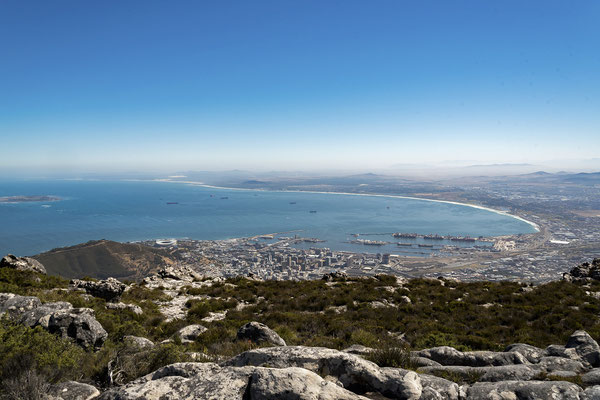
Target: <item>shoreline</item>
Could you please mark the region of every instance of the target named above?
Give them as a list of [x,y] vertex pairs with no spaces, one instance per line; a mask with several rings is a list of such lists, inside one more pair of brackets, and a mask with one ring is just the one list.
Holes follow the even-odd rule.
[[[521,221],[533,227],[537,234],[541,231],[539,225],[520,216],[511,214],[507,212],[479,205],[458,202],[447,200],[440,200],[398,195],[360,193],[338,192],[315,191],[297,190],[271,190],[263,189],[241,188],[225,187],[205,184],[201,182],[189,181],[178,181],[166,179],[154,179],[153,182],[162,182],[186,184],[209,188],[232,190],[247,191],[291,193],[302,193],[327,194],[357,196],[363,196],[406,199],[426,201],[433,202],[451,204],[483,210],[510,217]],[[139,180],[130,180],[133,181],[141,181]]]

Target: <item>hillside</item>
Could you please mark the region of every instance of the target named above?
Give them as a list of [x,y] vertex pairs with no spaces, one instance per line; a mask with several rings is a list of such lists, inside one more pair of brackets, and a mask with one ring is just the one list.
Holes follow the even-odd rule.
[[121,243],[105,240],[99,240],[62,248],[57,248],[33,257],[45,266],[48,274],[60,276],[67,278],[76,278],[89,277],[102,279],[113,277],[120,279],[139,280],[155,271],[162,266],[175,264],[176,258],[163,249],[158,249],[134,243]]
[[[203,278],[188,267],[165,267],[138,283],[126,285],[114,280],[71,281],[35,272],[0,267],[0,310],[9,318],[0,318],[0,380],[4,388],[22,395],[33,387],[45,393],[60,393],[57,399],[70,400],[69,391],[88,390],[90,399],[107,400],[147,398],[194,399],[346,399],[350,400],[381,399],[490,399],[489,392],[501,391],[513,399],[586,399],[600,391],[600,347],[594,339],[600,337],[600,280],[600,259],[576,267],[560,281],[536,285],[513,282],[481,282],[465,283],[449,279],[406,279],[384,275],[368,278],[353,278],[337,272],[314,281],[266,281],[243,278]],[[135,379],[156,371],[145,380]]]

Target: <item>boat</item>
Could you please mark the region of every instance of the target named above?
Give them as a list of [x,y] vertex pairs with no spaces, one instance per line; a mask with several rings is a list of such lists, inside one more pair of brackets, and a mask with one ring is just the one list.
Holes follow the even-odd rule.
[[288,204],[292,205],[296,204],[296,202],[291,202]]
[[177,202],[168,202],[165,204],[170,205],[175,205],[180,203]]
[[418,244],[418,247],[427,248],[431,248],[434,246],[431,244]]
[[228,199],[228,197],[224,196],[226,197],[222,197],[219,199]]
[[393,233],[392,236],[396,238],[417,238],[418,235],[415,233]]
[[466,236],[468,237],[451,237],[450,240],[453,241],[461,241],[470,242],[474,242],[477,240],[473,238]]
[[311,210],[308,212],[313,213],[317,213],[317,211],[315,210]]
[[430,234],[428,235],[424,235],[423,238],[427,240],[444,240],[444,237],[436,234]]
[[397,243],[398,246],[412,247],[412,244],[410,243]]

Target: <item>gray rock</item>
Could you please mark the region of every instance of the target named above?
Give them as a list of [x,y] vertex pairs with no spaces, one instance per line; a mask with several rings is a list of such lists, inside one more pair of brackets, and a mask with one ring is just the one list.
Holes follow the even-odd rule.
[[10,318],[18,322],[31,327],[39,325],[50,332],[59,334],[64,338],[71,338],[78,344],[85,348],[97,348],[101,346],[107,337],[107,333],[94,317],[92,309],[84,308],[75,309],[67,302],[42,303],[36,296],[21,296],[12,294],[0,296],[0,314],[7,313]]
[[600,386],[593,386],[585,389],[583,393],[580,398],[582,400],[600,400]]
[[442,373],[449,373],[463,377],[466,381],[474,379],[484,382],[511,381],[513,380],[526,381],[535,379],[541,373],[541,368],[537,366],[521,364],[523,365],[512,365],[484,367],[452,366],[425,367],[419,368],[419,372],[431,374]]
[[577,330],[569,338],[565,347],[565,348],[569,349],[573,348],[582,359],[588,364],[593,367],[600,367],[600,347],[596,341],[586,332],[582,330]]
[[278,346],[286,346],[285,341],[274,331],[267,326],[261,323],[252,321],[240,327],[237,333],[237,340],[248,340],[255,343],[259,343],[263,342]]
[[460,395],[459,390],[459,386],[455,383],[445,379],[431,375],[423,374],[419,374],[422,386],[422,392],[420,400],[458,400]]
[[544,356],[559,357],[572,359],[575,360],[579,360],[581,359],[575,348],[567,348],[562,345],[554,345],[549,345],[544,351],[543,357]]
[[126,304],[121,302],[117,303],[113,303],[109,302],[105,304],[107,309],[128,310],[132,312],[137,315],[139,315],[143,314],[143,310],[138,306],[134,304]]
[[129,335],[127,335],[123,337],[123,342],[129,345],[131,345],[137,347],[141,349],[146,348],[151,348],[155,346],[154,342],[146,338],[142,337],[135,336]]
[[6,313],[10,318],[18,319],[25,312],[33,310],[41,305],[41,301],[37,297],[31,296],[23,296],[11,294],[13,296],[2,296],[0,299],[0,314]]
[[161,279],[169,279],[188,282],[192,282],[203,278],[202,275],[191,268],[187,266],[180,266],[165,266],[157,272],[156,276]]
[[73,308],[73,309],[58,311],[53,313],[49,318],[48,327],[49,332],[59,334],[64,338],[72,338],[76,343],[85,348],[91,348],[96,349],[102,346],[107,337],[107,333],[93,315],[93,310],[85,308]]
[[550,356],[552,357],[543,357],[537,365],[547,372],[547,373],[551,373],[555,371],[572,371],[578,373],[584,372],[586,369],[584,365],[580,361],[574,360],[568,358],[558,357]]
[[441,364],[428,358],[415,356],[411,356],[410,359],[411,363],[416,367],[434,367],[441,366]]
[[0,268],[10,268],[15,269],[21,271],[31,271],[39,273],[46,274],[45,267],[38,261],[32,258],[28,257],[18,257],[11,254],[8,254],[0,260]]
[[486,399],[493,400],[543,400],[547,399],[558,400],[570,400],[579,399],[582,393],[582,389],[578,386],[569,382],[559,381],[555,382],[537,381],[530,381],[526,382],[516,381],[506,381],[502,382],[478,382],[471,386],[466,391],[467,399],[478,400],[482,400]]
[[194,342],[197,337],[198,337],[208,329],[202,325],[196,324],[192,324],[194,325],[189,325],[179,330],[176,335],[180,338],[182,343],[189,343]]
[[361,345],[355,344],[341,351],[343,351],[351,354],[360,355],[366,355],[370,353],[375,349]]
[[250,378],[250,390],[248,391],[250,399],[297,400],[301,399],[320,400],[343,400],[366,399],[347,390],[333,383],[325,381],[319,376],[313,372],[300,368],[289,368],[281,369],[261,368],[259,367],[254,369]]
[[529,364],[529,362],[522,354],[515,352],[502,352],[482,351],[462,352],[448,346],[442,346],[410,353],[412,356],[423,357],[433,360],[443,365],[470,366],[476,367],[485,366],[496,366],[522,364]]
[[116,299],[124,292],[127,287],[128,286],[114,278],[109,278],[105,280],[95,281],[88,281],[76,279],[71,280],[71,284],[75,288],[82,289],[93,296],[102,298],[108,301],[112,301]]
[[149,375],[124,386],[104,392],[99,399],[106,400],[152,399],[227,400],[255,399],[260,400],[290,399],[299,400],[366,400],[366,399],[324,380],[317,375],[305,369],[297,368],[274,369],[258,367],[220,367],[212,363],[180,363],[164,367]]
[[542,357],[546,355],[543,349],[533,346],[527,344],[519,343],[515,343],[517,344],[512,344],[506,347],[504,351],[507,352],[516,352],[524,356],[529,362],[534,363],[538,363]]
[[582,376],[582,382],[586,385],[591,386],[596,385],[600,385],[600,368],[595,368],[588,372],[583,375]]
[[284,347],[274,347],[251,350],[240,354],[226,362],[224,365],[240,367],[245,366],[266,366],[278,368],[299,367],[315,372],[322,376],[333,376],[346,388],[354,392],[363,393],[375,391],[389,397],[407,399],[419,399],[422,389],[419,377],[416,373],[397,368],[380,368],[375,364],[355,355],[327,348],[296,346],[288,346]]
[[55,312],[64,310],[68,310],[73,308],[71,303],[65,302],[55,302],[53,303],[45,303],[37,307],[25,312],[21,314],[19,318],[19,322],[25,325],[32,327],[39,325],[48,330],[48,325],[51,315]]
[[99,396],[100,394],[99,390],[93,386],[86,384],[73,381],[68,381],[52,385],[50,388],[48,394],[52,400],[90,400]]

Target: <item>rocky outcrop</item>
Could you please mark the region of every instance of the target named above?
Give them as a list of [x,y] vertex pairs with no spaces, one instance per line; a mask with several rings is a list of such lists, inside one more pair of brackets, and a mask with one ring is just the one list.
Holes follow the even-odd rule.
[[526,357],[517,352],[499,352],[483,351],[461,352],[449,346],[442,346],[429,349],[413,352],[413,356],[426,358],[437,362],[446,366],[450,365],[461,366],[479,367],[488,366],[496,366],[520,364],[525,364],[529,363]]
[[190,267],[182,265],[173,265],[171,266],[166,266],[160,269],[156,274],[159,278],[164,279],[170,279],[183,281],[190,282],[204,278],[203,276]]
[[339,280],[344,281],[348,279],[348,276],[346,272],[342,271],[334,271],[325,274],[322,276],[322,280],[329,282],[335,281]]
[[31,327],[40,326],[52,333],[56,333],[63,337],[73,340],[82,347],[97,349],[103,344],[107,337],[107,333],[95,318],[93,310],[88,308],[74,308],[69,302],[58,302],[42,304],[38,298],[33,296],[22,296],[11,294],[0,294],[0,314],[6,313],[12,320]]
[[543,349],[533,346],[527,344],[519,343],[515,343],[517,344],[512,344],[506,347],[504,351],[507,352],[516,352],[522,355],[531,363],[538,363],[545,354]]
[[193,324],[180,329],[176,334],[180,339],[182,343],[191,343],[195,341],[199,336],[207,330],[207,328],[201,325],[197,324]]
[[584,391],[577,385],[572,383],[559,381],[555,382],[535,381],[530,382],[512,381],[507,381],[503,382],[478,382],[466,389],[466,399],[478,400],[523,399],[531,400],[538,399],[567,400],[580,399],[580,394]]
[[109,278],[105,280],[95,281],[90,281],[75,279],[71,280],[71,285],[75,288],[84,290],[92,296],[102,298],[108,301],[113,301],[119,298],[128,286],[114,278]]
[[103,400],[156,399],[177,399],[202,400],[207,399],[222,400],[262,399],[267,400],[367,400],[362,397],[323,379],[315,373],[299,368],[274,369],[259,367],[221,367],[212,363],[180,363],[163,367],[155,372],[122,387],[105,392],[98,399]]
[[44,266],[38,261],[32,258],[28,257],[18,257],[12,254],[8,254],[0,260],[0,268],[10,268],[15,269],[21,271],[30,271],[39,273],[46,274],[46,270]]
[[88,308],[73,308],[71,309],[58,311],[51,314],[48,323],[48,328],[49,332],[58,334],[64,338],[72,338],[76,343],[85,348],[94,349],[100,348],[106,339],[108,335],[99,322],[95,319],[93,310]]
[[237,335],[237,340],[247,340],[256,343],[266,343],[278,346],[286,346],[286,342],[274,331],[267,326],[261,323],[252,321],[239,328]]
[[593,367],[600,367],[600,347],[596,341],[586,332],[582,330],[577,330],[569,338],[565,346],[566,349],[575,349],[576,352],[583,361],[585,363]]
[[570,272],[563,274],[563,279],[570,282],[575,281],[600,280],[600,258],[595,258],[591,263],[585,262],[571,269]]
[[2,293],[0,296],[0,314],[6,314],[12,318],[20,318],[21,315],[26,312],[35,309],[41,305],[41,301],[37,297],[31,296],[21,296],[10,293]]
[[100,391],[93,386],[87,384],[71,381],[67,381],[60,383],[51,386],[48,392],[48,396],[47,400],[90,400],[100,396]]
[[417,399],[421,396],[422,386],[418,373],[397,368],[382,368],[373,363],[353,354],[326,348],[298,346],[287,346],[256,349],[245,352],[228,361],[223,365],[236,367],[249,366],[267,366],[277,368],[283,368],[294,367],[307,369],[322,376],[330,376],[340,383],[343,387],[357,393],[376,392],[392,398]]

